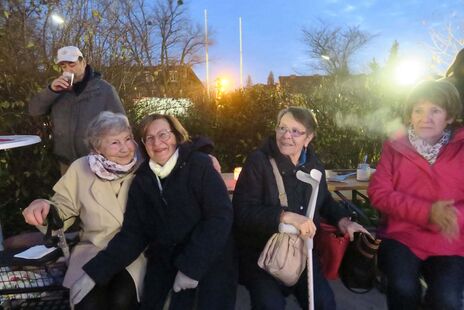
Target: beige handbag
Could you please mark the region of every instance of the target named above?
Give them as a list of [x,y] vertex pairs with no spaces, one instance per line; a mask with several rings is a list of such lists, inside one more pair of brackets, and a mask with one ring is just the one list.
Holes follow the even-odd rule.
[[[266,271],[274,277],[282,282],[287,286],[292,286],[296,284],[306,266],[307,254],[304,241],[297,235],[285,233],[274,233],[266,244],[258,260],[259,267]],[[287,207],[288,205],[287,196],[285,192],[283,181],[274,159],[270,157],[270,160],[276,180],[279,193],[279,199],[282,206]]]

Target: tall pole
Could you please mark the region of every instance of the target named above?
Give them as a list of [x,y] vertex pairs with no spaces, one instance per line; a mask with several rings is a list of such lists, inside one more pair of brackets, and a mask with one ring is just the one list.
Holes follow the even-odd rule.
[[242,20],[240,16],[239,18],[239,24],[240,48],[240,87],[242,90],[243,86],[243,57],[242,40]]
[[207,95],[209,98],[210,94],[210,90],[209,75],[209,65],[208,46],[208,30],[207,15],[207,11],[205,8],[204,12],[205,26],[205,53],[206,73],[206,85]]

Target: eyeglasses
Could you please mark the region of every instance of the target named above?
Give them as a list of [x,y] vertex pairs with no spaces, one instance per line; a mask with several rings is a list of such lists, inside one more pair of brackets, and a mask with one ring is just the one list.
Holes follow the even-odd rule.
[[171,130],[164,130],[162,131],[161,131],[155,135],[149,135],[142,139],[142,142],[147,145],[154,145],[156,140],[157,139],[163,142],[165,142],[171,138],[172,132]]
[[294,128],[291,129],[283,126],[277,126],[276,129],[275,128],[277,134],[281,135],[285,135],[285,133],[289,132],[292,137],[295,138],[299,137],[307,133],[304,131],[299,131],[298,129]]

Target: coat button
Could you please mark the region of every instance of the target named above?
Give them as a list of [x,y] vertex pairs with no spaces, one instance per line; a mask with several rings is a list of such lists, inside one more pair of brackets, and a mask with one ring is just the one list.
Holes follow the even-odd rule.
[[300,206],[300,210],[303,210],[305,208],[302,206]]

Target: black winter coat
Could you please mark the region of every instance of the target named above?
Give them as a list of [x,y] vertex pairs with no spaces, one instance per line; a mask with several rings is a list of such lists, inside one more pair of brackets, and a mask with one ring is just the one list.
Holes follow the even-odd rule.
[[[208,155],[194,151],[187,145],[180,145],[179,150],[179,158],[173,171],[162,181],[163,191],[159,189],[155,175],[149,168],[148,161],[144,162],[138,170],[130,188],[125,216],[121,230],[110,242],[107,248],[102,251],[82,268],[99,284],[105,284],[118,272],[131,262],[148,246],[146,253],[148,260],[144,294],[152,294],[150,286],[154,284],[147,280],[149,272],[154,274],[168,270],[179,270],[189,277],[200,281],[219,256],[230,255],[225,249],[232,249],[230,234],[233,218],[232,208],[225,185],[220,175],[213,167]],[[172,286],[173,277],[167,285]]]
[[[234,191],[233,202],[235,214],[235,239],[238,246],[241,264],[240,268],[257,268],[257,260],[267,241],[273,234],[277,232],[281,214],[284,209],[280,204],[278,190],[269,157],[273,157],[276,161],[279,170],[282,176],[289,206],[285,210],[305,215],[311,193],[311,186],[298,180],[295,175],[298,169],[308,173],[313,169],[319,170],[323,174],[319,189],[314,219],[317,226],[321,215],[335,226],[341,218],[350,215],[332,197],[327,187],[324,167],[310,147],[308,147],[306,163],[297,168],[288,157],[281,154],[278,148],[274,137],[270,137],[265,142],[262,148],[251,153],[248,157],[241,172]],[[244,270],[240,270],[240,274],[244,274]]]

